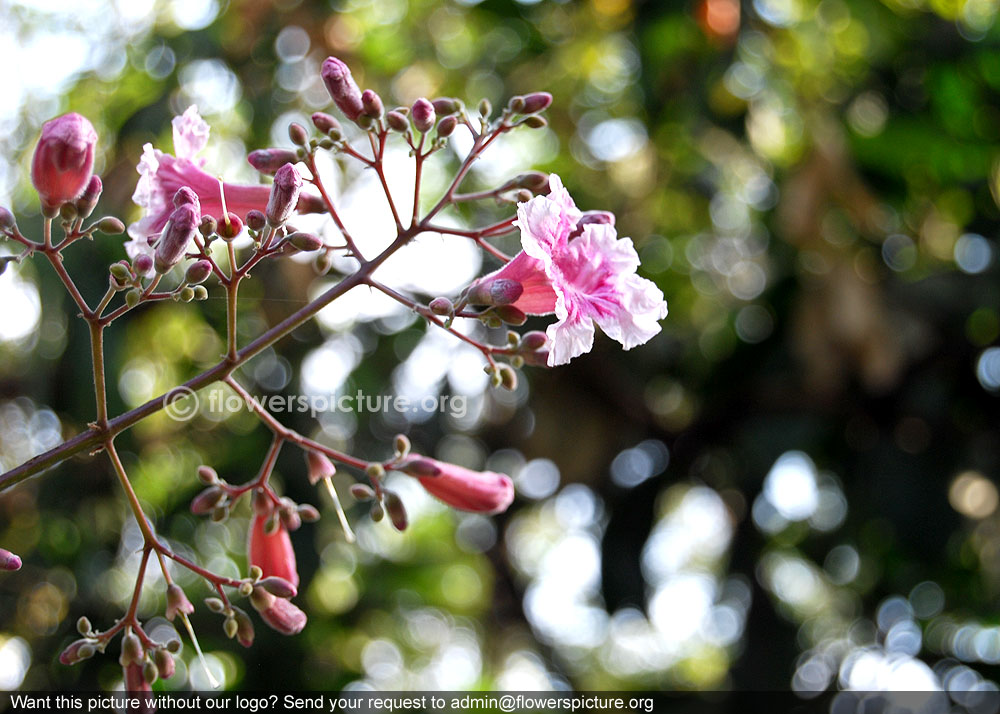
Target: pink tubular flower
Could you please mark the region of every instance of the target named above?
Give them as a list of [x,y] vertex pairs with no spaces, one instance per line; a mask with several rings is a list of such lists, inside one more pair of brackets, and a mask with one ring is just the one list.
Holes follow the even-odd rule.
[[[183,114],[172,120],[175,155],[166,154],[147,143],[137,168],[140,178],[132,198],[135,203],[144,209],[144,217],[128,227],[128,232],[133,240],[125,246],[131,257],[148,251],[141,243],[148,243],[147,239],[156,235],[162,230],[173,209],[173,198],[180,188],[189,187],[200,200],[202,214],[219,218],[223,216],[221,193],[224,187],[227,209],[239,216],[244,216],[251,210],[265,210],[271,190],[268,185],[249,185],[225,183],[221,188],[217,178],[203,170],[204,160],[195,157],[207,144],[210,127],[198,114],[196,106],[191,105]],[[314,196],[303,193],[299,198],[298,209],[302,212],[313,212],[324,209]]]
[[492,472],[480,472],[422,456],[415,455],[408,457],[397,469],[417,478],[421,484],[429,493],[445,503],[457,509],[488,514],[495,514],[505,511],[513,501],[514,495],[513,483],[508,475]]
[[550,347],[548,366],[561,365],[590,350],[593,344],[595,322],[607,334],[628,349],[644,343],[660,331],[659,321],[667,315],[667,306],[661,291],[650,281],[636,276],[639,260],[630,238],[618,239],[613,223],[606,215],[590,216],[579,211],[558,176],[550,176],[551,193],[547,196],[539,196],[519,205],[516,225],[520,228],[522,251],[501,269],[477,281],[472,288],[478,292],[488,291],[490,283],[499,279],[517,281],[524,289],[513,305],[528,314],[556,314],[558,321],[547,329]]
[[297,588],[299,582],[295,553],[288,532],[283,524],[279,519],[277,530],[271,534],[265,533],[265,525],[269,516],[254,515],[250,530],[248,547],[250,564],[260,567],[265,577],[274,576],[285,579]]
[[50,214],[62,204],[75,199],[81,195],[91,179],[97,135],[91,123],[84,117],[74,112],[51,120],[45,123],[32,160],[31,177],[46,212]]

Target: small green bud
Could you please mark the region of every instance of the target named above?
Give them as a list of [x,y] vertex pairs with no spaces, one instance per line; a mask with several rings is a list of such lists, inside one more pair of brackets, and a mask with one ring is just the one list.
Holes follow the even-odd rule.
[[253,591],[253,587],[252,583],[246,581],[241,584],[239,588],[239,592],[242,596],[246,597],[250,595]]
[[77,624],[77,629],[80,634],[85,636],[90,634],[92,630],[92,624],[86,616],[83,616],[78,619]]
[[478,108],[479,112],[482,117],[487,118],[492,114],[492,105],[488,98],[483,98],[480,102]]
[[97,227],[99,231],[108,235],[118,235],[125,232],[125,226],[122,221],[115,217],[105,217],[99,220]]
[[373,522],[380,522],[383,518],[385,514],[384,510],[381,505],[376,501],[374,501],[371,506],[370,511],[370,516]]
[[382,479],[385,475],[385,469],[380,463],[372,462],[366,468],[366,473],[370,478],[377,479]]
[[305,146],[308,142],[308,134],[305,128],[300,124],[296,122],[292,122],[289,126],[288,130],[288,134],[291,141],[298,146]]
[[407,436],[403,434],[397,434],[394,440],[394,448],[397,455],[401,457],[406,456],[409,452],[411,448],[411,443]]
[[211,466],[203,465],[198,467],[197,473],[199,480],[207,485],[211,485],[218,482],[218,474]]
[[511,366],[505,364],[499,366],[498,372],[501,379],[501,386],[508,391],[515,391],[517,386],[517,374]]
[[217,613],[221,613],[225,609],[225,605],[221,599],[214,597],[209,597],[204,600],[205,604],[212,612]]
[[206,287],[202,285],[198,285],[193,288],[194,292],[194,299],[198,301],[203,301],[208,299],[208,291]]
[[140,302],[142,293],[137,287],[128,291],[125,295],[125,303],[129,308],[133,308]]
[[523,123],[530,128],[535,129],[545,128],[549,122],[544,117],[533,115],[526,118]]
[[368,501],[373,499],[375,495],[373,490],[368,485],[359,483],[351,484],[349,491],[354,498],[360,501]]
[[263,577],[263,572],[261,568],[256,565],[252,565],[249,570],[249,578],[255,582],[259,580]]
[[193,287],[186,286],[179,291],[180,300],[186,303],[192,301],[195,296]]

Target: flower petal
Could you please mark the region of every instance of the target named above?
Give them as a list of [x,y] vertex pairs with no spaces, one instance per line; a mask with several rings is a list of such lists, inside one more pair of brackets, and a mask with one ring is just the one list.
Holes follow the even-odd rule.
[[204,147],[207,143],[211,127],[200,117],[196,105],[192,105],[180,116],[175,117],[172,121],[174,151],[177,158],[193,159]]

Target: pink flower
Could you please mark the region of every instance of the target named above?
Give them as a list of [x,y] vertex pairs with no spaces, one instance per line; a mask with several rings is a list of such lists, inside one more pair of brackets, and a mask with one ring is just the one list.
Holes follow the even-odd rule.
[[[132,198],[135,203],[144,209],[143,219],[129,226],[128,232],[133,240],[125,247],[131,257],[148,251],[144,243],[161,231],[174,208],[173,199],[179,188],[187,187],[194,191],[200,201],[202,214],[219,218],[223,217],[221,189],[217,178],[203,169],[204,160],[196,157],[206,145],[210,129],[192,104],[183,114],[172,120],[175,155],[165,154],[147,142],[137,168],[140,178]],[[244,217],[250,210],[265,210],[271,190],[268,185],[251,185],[223,183],[228,211]],[[303,194],[299,197],[297,209],[301,212],[314,212],[324,210],[313,195]]]
[[75,199],[83,192],[91,179],[94,160],[94,149],[97,139],[97,135],[91,123],[80,114],[70,113],[46,122],[33,156],[31,172],[32,182],[40,196],[43,207],[49,215],[62,204]]
[[279,633],[287,635],[299,634],[307,623],[307,616],[301,609],[288,600],[274,596],[258,586],[251,595],[250,600],[252,605],[257,611],[266,624]]
[[254,515],[250,530],[248,547],[250,564],[260,567],[265,577],[274,576],[285,579],[297,588],[299,582],[295,553],[288,532],[283,524],[279,519],[277,529],[271,534],[265,533],[265,525],[269,516]]
[[505,511],[513,501],[514,493],[513,483],[508,475],[492,472],[478,472],[452,464],[421,456],[409,456],[397,469],[417,478],[421,484],[429,493],[445,503],[457,509],[488,514],[495,514]]
[[501,269],[477,281],[473,287],[482,292],[490,282],[500,279],[517,281],[524,289],[512,304],[527,314],[556,314],[558,321],[546,329],[550,346],[548,366],[563,364],[590,350],[593,344],[595,322],[607,334],[628,349],[644,343],[660,331],[659,321],[667,315],[667,306],[661,291],[650,281],[636,276],[639,260],[630,238],[618,239],[613,225],[606,216],[586,216],[579,211],[557,175],[550,176],[551,193],[547,196],[539,196],[519,205],[516,225],[520,228],[522,251]]

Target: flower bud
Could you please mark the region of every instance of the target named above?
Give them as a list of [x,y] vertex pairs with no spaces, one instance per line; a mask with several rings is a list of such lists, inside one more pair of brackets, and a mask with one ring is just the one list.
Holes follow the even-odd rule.
[[187,204],[194,206],[200,211],[200,200],[196,192],[188,186],[181,186],[175,193],[172,199],[173,206],[176,207]]
[[173,656],[164,648],[159,648],[154,652],[153,659],[155,664],[160,678],[165,679],[171,678],[175,672],[175,661]]
[[401,113],[397,111],[391,111],[386,114],[386,122],[390,129],[404,134],[410,127],[408,119]]
[[[421,456],[413,456],[398,469],[411,475],[416,475],[421,484],[429,493],[445,503],[461,510],[491,514],[502,512],[510,505],[514,497],[513,483],[509,477],[503,474],[492,472],[479,472],[455,465]],[[419,463],[437,469],[437,474],[430,476],[422,476],[412,473],[412,465]]]
[[44,214],[50,217],[55,216],[59,206],[80,196],[90,181],[94,159],[94,148],[98,137],[90,122],[79,114],[69,113],[45,123],[33,156],[31,171],[32,182],[40,197]]
[[299,173],[291,163],[287,163],[276,171],[265,213],[268,222],[272,227],[277,227],[283,224],[294,210],[303,182]]
[[154,663],[148,660],[143,666],[142,672],[144,681],[151,685],[158,679],[158,669]]
[[454,305],[451,300],[445,297],[439,297],[432,300],[429,304],[429,308],[434,314],[442,316],[450,316],[454,314]]
[[540,349],[535,351],[526,353],[522,356],[525,364],[536,366],[545,367],[549,366],[548,363],[549,349]]
[[214,597],[209,597],[204,600],[205,605],[214,613],[220,613],[224,611],[225,605],[221,599]]
[[297,509],[294,505],[285,505],[278,510],[279,516],[284,527],[291,532],[298,530],[301,526],[302,521]]
[[366,465],[365,471],[367,476],[372,479],[382,479],[385,475],[385,470],[381,463],[373,462]]
[[185,280],[190,284],[195,285],[203,282],[212,274],[212,266],[210,262],[204,258],[191,264],[188,268],[185,275]]
[[444,116],[456,113],[460,110],[460,102],[456,99],[444,97],[434,99],[431,103],[433,108],[437,115]]
[[252,646],[255,636],[255,632],[253,624],[250,618],[246,612],[240,608],[233,606],[233,617],[237,623],[238,627],[236,637],[240,644],[244,647],[248,647]]
[[498,366],[498,373],[500,377],[500,386],[509,391],[515,391],[517,386],[517,375],[514,369],[508,365],[504,364]]
[[492,113],[492,104],[487,98],[483,98],[480,102],[478,108],[479,114],[484,118],[488,118]]
[[228,519],[229,513],[229,508],[226,502],[215,507],[212,511],[210,517],[213,522],[220,523]]
[[166,615],[167,619],[172,621],[179,614],[190,614],[194,612],[194,605],[189,601],[181,587],[175,584],[170,584],[167,590],[167,602]]
[[333,477],[336,473],[336,468],[330,459],[324,454],[317,451],[310,450],[306,452],[306,459],[308,471],[308,477],[310,484],[315,485],[321,480]]
[[295,605],[288,600],[276,597],[259,587],[254,589],[250,599],[252,605],[271,628],[282,634],[293,635],[301,632],[307,621],[307,615]]
[[468,300],[471,304],[496,306],[513,304],[523,292],[523,286],[519,281],[503,278],[495,278],[485,281],[476,281],[468,290]]
[[373,522],[380,522],[384,518],[385,512],[381,504],[377,501],[373,501],[369,511],[369,515]]
[[309,139],[308,133],[304,126],[303,126],[297,122],[291,122],[288,129],[288,134],[292,143],[298,146],[304,146],[308,143]]
[[310,523],[317,522],[320,518],[320,513],[315,507],[309,504],[300,504],[298,507],[298,512],[303,522]]
[[521,338],[520,344],[525,349],[531,351],[537,350],[543,347],[547,342],[547,336],[544,332],[538,331],[532,331],[524,334]]
[[437,477],[441,472],[441,468],[439,463],[431,459],[418,456],[409,458],[396,468],[398,470],[411,476],[420,477]]
[[454,115],[445,117],[437,124],[437,133],[438,137],[443,138],[450,136],[457,126],[457,119]]
[[357,120],[364,111],[361,92],[354,80],[349,69],[345,63],[334,57],[328,57],[323,63],[321,71],[322,78],[331,97],[340,110],[351,120]]
[[434,126],[436,119],[436,113],[435,106],[425,98],[419,98],[413,104],[411,109],[414,125],[419,132],[426,133]]
[[247,158],[248,162],[253,168],[262,173],[269,175],[273,175],[284,165],[290,163],[294,164],[298,159],[295,151],[285,149],[271,148],[269,149],[261,149],[250,152]]
[[218,221],[216,231],[219,236],[227,241],[231,241],[241,234],[244,226],[243,222],[238,215],[232,212],[227,212],[226,216],[224,216],[222,220]]
[[394,440],[394,450],[400,457],[405,456],[408,454],[411,448],[411,443],[407,436],[403,434],[397,434]]
[[319,275],[326,275],[332,267],[332,259],[328,251],[321,252],[323,253],[318,254],[313,264],[315,272]]
[[527,321],[527,316],[522,310],[512,305],[502,305],[493,308],[492,312],[504,323],[516,326],[522,325]]
[[[125,302],[128,308],[134,308],[141,300],[142,292],[139,288],[135,288],[128,291],[125,295]],[[136,265],[140,262],[137,258]],[[144,257],[148,258],[148,256],[139,256]]]
[[511,112],[518,113],[523,113],[525,106],[525,97],[518,95],[511,98],[508,103],[508,108]]
[[140,662],[143,658],[144,654],[142,645],[137,635],[130,632],[123,636],[121,646],[122,656],[126,664]]
[[208,292],[206,288],[202,285],[198,285],[194,287],[193,292],[194,299],[198,301],[203,301],[208,299]]
[[287,237],[288,243],[301,252],[311,252],[320,249],[324,245],[322,239],[315,235],[303,232],[296,232]]
[[95,175],[91,177],[88,183],[80,197],[76,202],[77,213],[80,218],[85,219],[89,217],[93,212],[103,191],[103,185],[100,177]]
[[109,271],[112,278],[121,286],[123,286],[131,282],[133,276],[127,264],[123,264],[122,262],[111,264]]
[[77,630],[80,634],[85,636],[90,634],[92,631],[92,625],[89,619],[85,616],[81,616],[77,622]]
[[538,129],[546,127],[549,121],[543,117],[535,115],[531,115],[526,118],[523,123],[528,127],[534,129]]
[[341,134],[342,130],[340,123],[332,116],[323,112],[317,112],[312,114],[311,118],[314,125],[318,131],[329,136],[331,133]]
[[0,570],[11,571],[19,570],[22,566],[22,562],[20,557],[13,553],[4,549],[0,548]]
[[209,513],[221,502],[225,500],[226,496],[225,492],[218,486],[211,486],[205,489],[193,499],[190,505],[191,512],[196,515],[203,515]]
[[9,209],[0,206],[0,231],[8,232],[16,227],[16,221],[14,216]]
[[533,114],[544,110],[551,105],[553,98],[551,94],[547,92],[536,92],[526,95],[523,99],[523,108],[521,111],[526,114]]
[[183,204],[175,209],[163,230],[154,254],[154,268],[158,273],[163,274],[167,272],[183,258],[200,222],[200,217],[196,208],[189,204]]
[[65,222],[70,222],[76,219],[77,215],[76,203],[65,203],[60,206],[58,213],[61,219]]
[[374,498],[374,492],[368,485],[359,483],[351,484],[349,491],[354,498],[360,501],[368,501]]
[[93,644],[93,640],[84,638],[76,640],[63,650],[58,658],[61,664],[68,665],[72,665],[89,658],[95,654],[96,650]]
[[543,192],[547,193],[549,188],[549,175],[545,173],[537,171],[531,171],[519,175],[513,180],[512,185],[528,189],[535,192]]
[[208,485],[214,484],[218,482],[218,475],[215,469],[206,465],[198,466],[197,473],[199,480]]
[[363,106],[366,114],[374,118],[381,118],[384,113],[384,105],[379,95],[374,90],[366,89],[361,96]]
[[208,238],[216,233],[218,226],[216,219],[213,216],[207,215],[202,217],[198,229],[204,238]]
[[224,622],[224,631],[227,637],[231,639],[235,637],[238,631],[238,624],[234,617],[227,617]]
[[253,510],[256,515],[266,517],[270,515],[273,509],[271,500],[268,494],[264,489],[259,488],[254,491],[252,503]]
[[297,589],[292,583],[282,578],[275,576],[269,576],[259,581],[257,585],[263,588],[276,597],[288,599],[297,596]]
[[386,490],[385,493],[385,508],[392,524],[398,531],[405,531],[408,525],[408,519],[405,507],[401,499],[395,492]]
[[249,229],[256,231],[262,230],[266,225],[266,217],[263,212],[253,209],[246,214],[246,224]]
[[119,235],[125,232],[125,225],[121,220],[115,217],[104,217],[98,222],[97,227],[99,231],[107,235]]

